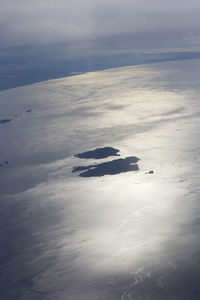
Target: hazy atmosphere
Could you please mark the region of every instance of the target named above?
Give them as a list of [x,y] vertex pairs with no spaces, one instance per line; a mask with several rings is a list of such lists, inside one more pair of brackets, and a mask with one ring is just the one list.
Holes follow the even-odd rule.
[[155,0],[132,1],[128,0],[123,1],[115,0],[108,1],[100,0],[93,1],[69,0],[18,1],[8,0],[0,0],[1,9],[0,14],[0,90],[6,89],[36,82],[99,70],[117,67],[156,62],[200,57],[200,21],[199,17],[200,5],[198,1],[171,1],[166,2]]
[[200,5],[199,1],[173,0],[166,1],[152,0],[123,0],[111,0],[107,1],[103,0],[60,0],[56,1],[52,0],[37,0],[33,1],[21,0],[16,1],[10,0],[0,1],[1,9],[0,14],[1,30],[0,34],[1,46],[14,45],[40,44],[60,42],[67,42],[80,39],[92,38],[96,38],[125,33],[139,34],[141,40],[145,31],[151,35],[153,31],[162,32],[170,30],[176,31],[177,30],[186,31],[189,37],[199,33],[200,23],[199,15],[200,9]]
[[0,299],[6,300],[195,300],[200,298],[200,190],[199,186],[200,170],[199,118],[200,114],[200,1],[116,0],[34,0],[0,0],[0,203]]

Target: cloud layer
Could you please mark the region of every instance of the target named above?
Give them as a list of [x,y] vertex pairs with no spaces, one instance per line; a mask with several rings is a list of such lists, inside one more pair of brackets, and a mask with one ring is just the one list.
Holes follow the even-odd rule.
[[154,0],[111,0],[107,1],[103,0],[41,0],[32,1],[28,0],[0,0],[1,9],[0,12],[0,34],[1,46],[23,44],[58,42],[65,42],[77,39],[82,39],[90,37],[100,37],[123,33],[140,33],[148,31],[185,30],[198,30],[200,26],[199,12],[200,10],[200,2],[196,0],[187,1],[185,0],[164,1]]

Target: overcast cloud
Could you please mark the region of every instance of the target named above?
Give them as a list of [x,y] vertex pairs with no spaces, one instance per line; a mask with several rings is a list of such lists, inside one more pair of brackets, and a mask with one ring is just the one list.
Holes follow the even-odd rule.
[[0,0],[0,36],[1,46],[25,44],[65,42],[77,39],[82,39],[90,37],[94,38],[98,37],[107,36],[118,33],[140,33],[153,31],[180,30],[194,30],[198,31],[200,27],[200,20],[199,16],[200,10],[200,1],[196,0],[169,0],[167,1],[157,0],[63,0]]

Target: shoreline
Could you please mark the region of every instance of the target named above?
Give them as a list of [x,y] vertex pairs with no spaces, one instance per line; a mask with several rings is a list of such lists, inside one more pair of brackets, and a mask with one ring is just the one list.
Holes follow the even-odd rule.
[[[144,65],[185,60],[192,59],[200,59],[200,51],[175,51],[167,52],[162,51],[158,52],[147,52],[139,54],[138,52],[126,54],[100,55],[92,55],[84,57],[74,57],[71,61],[67,58],[60,59],[60,61],[55,61],[41,62],[36,60],[34,67],[33,66],[28,69],[21,70],[23,63],[17,68],[12,71],[12,67],[6,71],[6,76],[3,66],[0,74],[1,80],[0,91],[3,91],[23,86],[29,85],[46,81],[60,79],[99,71],[114,69],[123,67]],[[8,76],[9,81],[5,80]]]

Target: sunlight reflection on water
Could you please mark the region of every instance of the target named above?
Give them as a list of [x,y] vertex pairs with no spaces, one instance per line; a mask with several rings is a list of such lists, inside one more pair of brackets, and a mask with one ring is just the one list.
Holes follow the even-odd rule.
[[[3,294],[4,299],[56,299],[83,300],[122,299],[161,299],[172,296],[178,299],[196,299],[198,294],[199,262],[199,147],[198,143],[199,127],[199,92],[194,89],[194,79],[191,74],[183,73],[183,64],[187,70],[191,63],[194,68],[198,61],[116,69],[46,82],[0,93],[2,101],[2,120],[18,115],[10,122],[1,126],[1,161],[10,163],[0,168],[1,176],[0,180],[2,200],[1,205],[1,251]],[[108,146],[120,150],[120,156],[115,160],[136,156],[140,158],[137,171],[99,177],[82,178],[72,171],[73,167],[80,165],[80,158],[73,155],[94,149]],[[86,162],[81,161],[81,166],[90,166],[112,162],[114,158],[104,156],[99,163],[90,156]],[[21,114],[31,108],[31,114]]]

